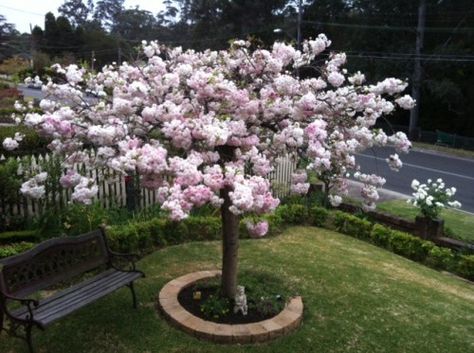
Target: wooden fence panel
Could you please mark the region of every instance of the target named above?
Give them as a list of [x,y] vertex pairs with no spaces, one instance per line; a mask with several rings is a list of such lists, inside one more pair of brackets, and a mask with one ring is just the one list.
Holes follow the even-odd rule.
[[[51,205],[59,209],[65,208],[71,202],[72,191],[61,187],[58,181],[48,187],[44,200],[36,200],[25,197],[18,191],[14,201],[6,199],[0,195],[0,213],[5,217],[20,217],[26,220],[42,214],[45,208]],[[102,167],[87,171],[87,176],[94,180],[98,187],[97,199],[104,208],[121,207],[126,207],[125,176],[107,167]],[[296,167],[296,160],[287,155],[280,158],[274,169],[269,175],[272,187],[272,191],[275,196],[281,198],[288,196],[290,192],[291,176]],[[18,177],[24,180],[45,170],[45,164],[54,164],[54,158],[50,153],[15,158],[18,164]],[[137,208],[142,209],[147,208],[157,203],[156,191],[140,188]],[[75,163],[72,168],[83,174],[86,169],[84,163]],[[92,150],[89,155],[92,159],[96,154]],[[0,161],[7,159],[2,155]],[[62,175],[67,172],[64,168]],[[6,184],[3,188],[9,188]]]

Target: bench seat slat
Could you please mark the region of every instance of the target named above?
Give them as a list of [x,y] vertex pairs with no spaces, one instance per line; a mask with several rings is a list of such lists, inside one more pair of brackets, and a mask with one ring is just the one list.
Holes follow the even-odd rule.
[[[131,278],[135,279],[133,273],[119,273],[119,274],[106,283],[101,282],[98,286],[91,286],[74,293],[74,296],[63,297],[60,302],[54,302],[48,305],[48,307],[38,314],[38,319],[42,321],[49,321],[49,318],[56,315],[63,316],[71,312],[69,308],[79,308],[116,290],[131,282]],[[91,298],[96,298],[90,302]]]
[[[41,301],[39,306],[33,311],[34,315],[34,320],[43,326],[47,326],[58,319],[81,308],[126,285],[143,276],[140,272],[124,272],[111,269],[75,286],[69,288]],[[29,314],[23,308],[13,312],[13,315],[20,318],[25,318]]]
[[[83,295],[84,292],[88,293],[94,289],[100,290],[104,286],[111,281],[112,281],[122,274],[126,276],[126,272],[121,272],[114,270],[110,270],[105,273],[99,275],[86,282],[83,282],[76,285],[58,293],[42,301],[40,301],[40,305],[34,311],[35,315],[38,315],[47,310],[51,310],[51,307],[59,307],[62,305],[66,305],[70,304],[79,296]],[[28,312],[25,308],[24,313]]]

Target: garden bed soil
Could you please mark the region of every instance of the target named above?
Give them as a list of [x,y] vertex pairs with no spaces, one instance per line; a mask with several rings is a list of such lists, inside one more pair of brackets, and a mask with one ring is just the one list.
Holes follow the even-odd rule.
[[[279,313],[263,313],[256,310],[251,310],[249,301],[249,308],[248,313],[245,317],[241,312],[235,314],[232,307],[226,315],[219,316],[218,318],[214,317],[209,317],[209,315],[205,315],[201,310],[201,304],[205,302],[211,295],[215,296],[219,291],[219,287],[215,286],[200,286],[198,284],[195,286],[191,286],[187,287],[180,292],[178,296],[178,300],[182,307],[194,315],[202,319],[218,323],[229,324],[244,324],[262,321],[269,319],[277,315]],[[201,294],[201,299],[193,299],[193,293],[200,290]]]

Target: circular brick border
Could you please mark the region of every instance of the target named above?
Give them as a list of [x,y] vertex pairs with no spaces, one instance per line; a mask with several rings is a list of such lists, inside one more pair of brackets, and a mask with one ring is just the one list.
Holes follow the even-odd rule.
[[196,272],[185,275],[171,281],[166,284],[159,293],[158,302],[159,307],[163,314],[174,324],[181,329],[199,338],[221,343],[241,343],[264,342],[284,335],[292,331],[298,327],[302,320],[303,314],[303,302],[300,296],[292,298],[286,306],[284,310],[274,317],[263,321],[253,323],[233,325],[227,324],[221,324],[207,321],[195,316],[182,307],[178,301],[178,295],[180,291],[200,280],[220,276],[221,271],[217,270]]

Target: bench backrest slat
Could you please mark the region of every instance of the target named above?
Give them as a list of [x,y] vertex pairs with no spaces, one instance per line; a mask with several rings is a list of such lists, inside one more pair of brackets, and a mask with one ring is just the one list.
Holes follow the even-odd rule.
[[74,277],[108,263],[109,258],[104,236],[101,230],[96,230],[77,237],[58,238],[49,240],[24,253],[5,259],[1,261],[0,282],[0,289],[10,295],[22,297],[27,296],[37,291],[47,288],[60,282]]

